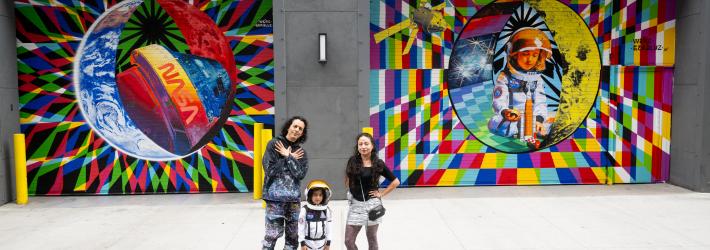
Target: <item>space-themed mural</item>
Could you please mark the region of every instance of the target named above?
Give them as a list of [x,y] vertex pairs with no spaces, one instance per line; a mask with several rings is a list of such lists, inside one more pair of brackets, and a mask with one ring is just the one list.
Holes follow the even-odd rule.
[[85,193],[102,194],[117,193],[248,192],[252,186],[253,144],[252,125],[259,121],[273,128],[273,94],[272,9],[270,1],[200,1],[162,0],[129,0],[125,1],[40,2],[15,1],[22,132],[27,136],[29,192],[35,195],[48,195]]
[[[526,185],[555,184],[646,183],[668,180],[675,36],[675,0],[630,1],[486,0],[370,0],[370,80],[369,113],[379,154],[405,186]],[[26,135],[29,192],[35,195],[227,192],[249,192],[253,183],[253,123],[274,127],[274,73],[272,1],[219,1],[129,0],[125,1],[15,1],[21,131]]]
[[616,182],[631,183],[661,182],[668,179],[670,129],[670,115],[675,39],[675,1],[560,1],[554,0],[506,1],[462,1],[452,0],[386,1],[372,0],[370,4],[370,65],[370,122],[374,129],[380,155],[406,186],[581,184]]

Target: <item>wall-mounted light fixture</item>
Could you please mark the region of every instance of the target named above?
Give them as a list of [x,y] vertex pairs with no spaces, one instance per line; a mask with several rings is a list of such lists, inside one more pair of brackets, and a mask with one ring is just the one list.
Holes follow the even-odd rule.
[[321,63],[323,64],[327,62],[326,51],[326,45],[327,37],[326,33],[320,33],[318,34],[319,40],[319,63]]

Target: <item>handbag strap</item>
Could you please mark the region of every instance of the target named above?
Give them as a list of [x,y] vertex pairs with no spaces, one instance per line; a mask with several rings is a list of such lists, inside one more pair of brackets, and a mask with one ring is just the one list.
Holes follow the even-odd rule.
[[[358,176],[358,179],[360,183],[360,187],[363,199],[364,202],[365,200],[365,196],[362,183],[362,176]],[[380,201],[381,205],[382,203],[381,197],[377,197]]]

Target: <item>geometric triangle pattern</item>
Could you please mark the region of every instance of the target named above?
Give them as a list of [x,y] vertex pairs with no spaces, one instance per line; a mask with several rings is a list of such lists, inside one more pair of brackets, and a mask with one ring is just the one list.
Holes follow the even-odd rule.
[[29,194],[34,195],[96,194],[249,192],[252,188],[253,150],[253,123],[264,123],[266,128],[274,128],[274,88],[272,4],[270,0],[258,1],[189,1],[192,5],[212,19],[227,40],[237,67],[236,95],[226,122],[206,145],[192,154],[181,159],[166,161],[153,161],[134,158],[116,149],[91,129],[79,109],[73,76],[73,61],[82,38],[98,17],[115,5],[119,1],[67,1],[15,2],[21,130],[26,137]]

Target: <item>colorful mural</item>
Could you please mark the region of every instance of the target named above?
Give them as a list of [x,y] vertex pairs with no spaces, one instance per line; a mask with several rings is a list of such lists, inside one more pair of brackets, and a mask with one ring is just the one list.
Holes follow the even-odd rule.
[[547,0],[513,1],[463,1],[455,0],[387,1],[371,0],[370,4],[371,56],[370,120],[379,146],[379,154],[406,186],[581,184],[595,184],[609,182],[636,183],[661,182],[668,179],[671,105],[675,39],[675,2],[664,0],[638,1],[565,1]]
[[34,195],[160,193],[211,192],[248,192],[252,186],[253,144],[252,125],[257,122],[265,123],[267,128],[274,128],[272,1],[198,1],[162,0],[130,0],[126,1],[63,1],[43,2],[15,1],[21,126],[27,138],[29,192]]

